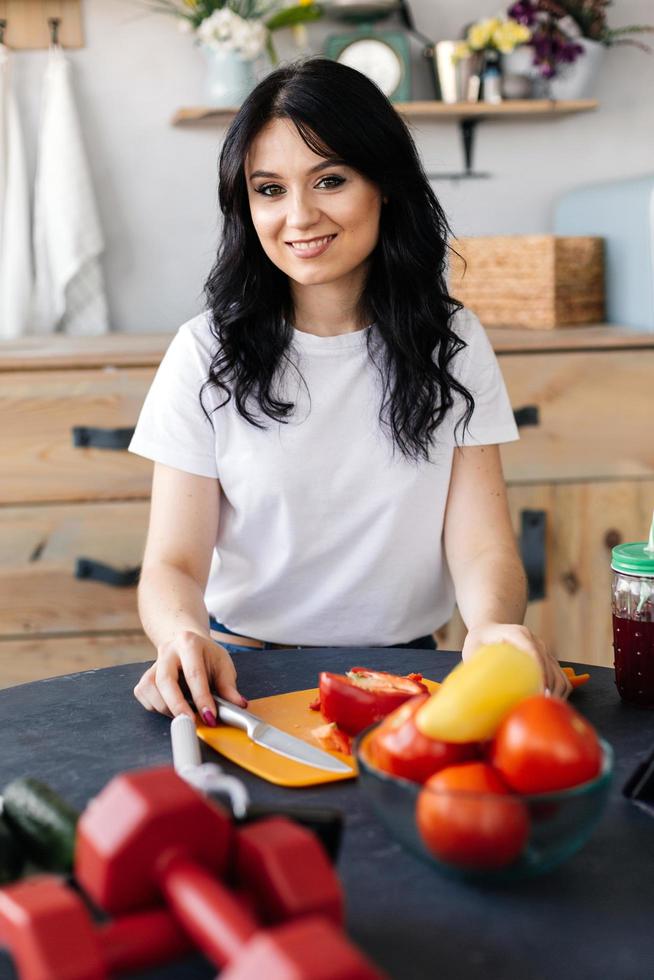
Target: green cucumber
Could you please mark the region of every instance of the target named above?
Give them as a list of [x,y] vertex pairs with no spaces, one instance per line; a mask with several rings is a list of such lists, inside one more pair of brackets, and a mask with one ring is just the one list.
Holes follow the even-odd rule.
[[17,879],[22,871],[25,860],[25,853],[22,844],[12,832],[4,819],[0,815],[0,885],[4,885]]
[[63,873],[72,871],[76,827],[79,814],[49,786],[31,777],[24,777],[13,780],[3,791],[3,816],[11,830],[22,844],[29,859],[43,869]]

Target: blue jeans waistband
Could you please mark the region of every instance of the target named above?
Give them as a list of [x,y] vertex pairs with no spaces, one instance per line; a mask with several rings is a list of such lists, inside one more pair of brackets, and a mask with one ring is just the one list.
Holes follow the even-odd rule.
[[[378,645],[387,648],[399,648],[422,649],[437,650],[437,645],[432,635],[430,634],[416,638],[407,642],[388,645],[384,644]],[[209,616],[209,626],[211,630],[222,632],[237,636],[245,636],[245,634],[237,634],[218,621],[213,616]],[[272,649],[273,644],[263,641],[263,649]],[[231,646],[236,646],[240,649],[244,650],[261,649],[242,646],[241,648],[236,644]],[[297,648],[301,648],[300,644]]]

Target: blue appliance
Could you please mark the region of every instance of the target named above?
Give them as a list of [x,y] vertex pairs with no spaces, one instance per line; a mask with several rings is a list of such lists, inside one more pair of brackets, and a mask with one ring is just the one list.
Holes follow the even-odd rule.
[[654,332],[654,174],[641,177],[601,183],[576,189],[564,195],[558,202],[555,209],[554,232],[559,235],[585,235],[600,236],[605,239],[605,285],[607,322]]

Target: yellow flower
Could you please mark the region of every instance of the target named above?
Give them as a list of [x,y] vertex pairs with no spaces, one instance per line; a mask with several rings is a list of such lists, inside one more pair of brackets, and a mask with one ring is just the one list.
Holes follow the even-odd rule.
[[492,36],[492,43],[501,53],[508,53],[514,50],[515,47],[530,40],[532,34],[527,27],[509,19],[497,27]]
[[310,6],[313,2],[313,0],[299,0],[298,6]]
[[501,20],[498,18],[490,18],[478,22],[469,29],[467,37],[467,41],[470,47],[474,50],[482,50],[490,46],[494,33],[501,25]]
[[468,57],[473,53],[468,43],[464,41],[457,42],[457,44],[452,53],[452,61],[455,63]]

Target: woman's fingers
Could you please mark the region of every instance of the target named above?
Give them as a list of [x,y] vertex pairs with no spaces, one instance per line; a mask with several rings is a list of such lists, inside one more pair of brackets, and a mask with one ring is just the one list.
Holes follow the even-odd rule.
[[134,695],[147,711],[156,711],[163,714],[169,715],[171,714],[159,692],[156,686],[155,679],[156,661],[142,675],[134,689]]
[[183,713],[194,719],[196,714],[186,700],[179,683],[179,677],[181,665],[181,658],[178,652],[173,648],[172,650],[164,648],[165,652],[159,654],[156,665],[155,678],[156,687],[168,710],[175,716]]
[[205,723],[211,726],[216,725],[216,709],[212,688],[223,697],[244,708],[248,702],[239,692],[236,685],[236,671],[228,651],[201,635],[188,631],[179,635],[172,641],[159,648],[157,659],[143,674],[134,689],[134,694],[145,709],[172,716],[183,714],[195,717],[194,709],[187,701],[181,686],[181,676],[185,681],[195,707]]
[[197,634],[188,639],[181,654],[181,667],[193,700],[198,712],[206,724],[212,727],[216,725],[216,706],[210,688],[210,684],[212,672],[207,663],[213,655],[213,641],[206,641]]
[[572,685],[561,669],[557,659],[548,653],[545,644],[526,627],[520,624],[499,624],[491,623],[474,629],[469,632],[464,645],[464,658],[473,654],[475,649],[483,643],[509,642],[531,654],[537,661],[541,669],[544,692],[559,697],[568,697],[572,689]]
[[209,667],[214,690],[222,697],[241,707],[247,707],[247,699],[238,692],[236,681],[236,670],[232,660],[227,651],[219,645],[215,645],[211,651]]

